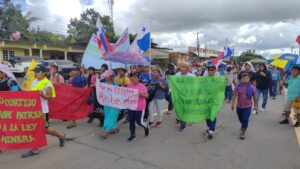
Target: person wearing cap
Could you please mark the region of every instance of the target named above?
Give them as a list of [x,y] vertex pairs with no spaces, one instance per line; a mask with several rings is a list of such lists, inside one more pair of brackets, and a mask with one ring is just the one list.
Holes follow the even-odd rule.
[[[263,99],[262,106],[260,110],[262,112],[264,112],[267,104],[269,88],[270,85],[272,80],[272,76],[270,72],[271,71],[268,71],[266,66],[264,63],[260,63],[258,67],[258,71],[255,73],[253,77],[254,83],[256,86],[257,98],[256,101],[256,106],[258,106],[259,99],[261,94],[263,95]],[[255,114],[258,112],[256,111],[252,112]],[[258,110],[258,108],[254,110]]]
[[[84,88],[87,87],[87,81],[83,74],[82,75],[81,68],[76,66],[75,68],[74,66],[73,72],[73,76],[71,82],[72,87]],[[77,126],[75,120],[72,120],[70,124],[67,127],[67,129],[69,129],[73,128]]]
[[51,80],[53,84],[65,84],[64,79],[64,77],[58,73],[58,66],[56,65],[51,65]]
[[130,74],[130,78],[131,82],[126,88],[137,89],[139,93],[138,104],[137,109],[128,111],[129,122],[130,134],[131,134],[127,141],[130,142],[136,139],[136,135],[135,130],[136,128],[135,123],[144,128],[145,136],[147,137],[149,134],[149,130],[148,126],[144,121],[144,114],[146,106],[146,100],[149,96],[148,94],[147,87],[143,84],[140,82],[141,78],[140,76],[141,76],[139,72],[134,72]]
[[[280,120],[280,124],[289,124],[289,119],[291,111],[291,109],[295,101],[296,103],[300,102],[300,67],[296,65],[292,67],[292,76],[290,77],[286,80],[287,90],[287,98],[284,105],[285,119],[281,121]],[[297,114],[297,121],[294,125],[294,127],[299,127],[300,125],[300,112],[298,108],[295,113]]]
[[[119,109],[115,108],[110,106],[104,105],[104,120],[103,131],[100,136],[102,139],[106,139],[107,138],[109,134],[115,134],[119,132],[118,123],[118,118],[120,111]],[[118,84],[114,82],[113,77],[114,77],[114,73],[113,70],[107,70],[103,73],[103,77],[105,78],[105,83],[110,85],[117,86],[118,86]]]
[[130,80],[129,78],[125,76],[126,71],[125,67],[119,67],[117,70],[118,75],[114,78],[114,82],[118,84],[119,86],[124,87],[128,86],[130,84]]
[[[32,71],[34,71],[34,73],[36,80],[33,81],[31,85],[31,90],[34,91],[39,91],[40,93],[41,99],[42,113],[44,114],[45,118],[45,123],[46,133],[59,138],[59,146],[62,147],[65,145],[66,134],[64,133],[60,133],[57,131],[49,128],[49,124],[47,120],[48,112],[49,114],[48,100],[52,99],[52,98],[56,97],[55,91],[52,83],[45,77],[47,70],[46,66],[41,65],[37,65]],[[40,154],[38,150],[30,150],[29,152],[23,153],[21,157],[25,158]]]
[[[155,69],[153,72],[153,77],[150,82],[150,83],[155,85],[155,90],[153,94],[153,99],[150,101],[149,106],[149,127],[154,127],[158,128],[162,126],[163,118],[163,109],[162,111],[164,100],[166,97],[166,93],[168,92],[169,86],[166,80],[161,77],[161,73],[159,69]],[[157,112],[158,114],[158,120],[156,124],[152,123],[154,122],[154,113]]]
[[[208,139],[212,139],[214,134],[215,129],[217,121],[217,117],[216,116],[215,120],[206,119],[206,123],[208,128],[206,131],[208,135],[208,137],[207,135]],[[214,65],[208,65],[207,68],[207,75],[205,76],[218,76],[219,74],[217,73],[216,66]]]
[[[178,65],[179,69],[180,67],[180,71],[176,73],[176,76],[195,76],[194,74],[190,73],[190,65],[186,63],[181,63],[179,64]],[[177,123],[181,124],[180,125],[178,129],[176,129],[180,132],[185,132],[186,130],[186,122],[183,121],[179,119],[176,119]]]
[[[234,89],[233,96],[232,104],[231,106],[232,110],[234,110],[236,106],[236,110],[238,117],[238,118],[241,124],[241,128],[240,139],[243,140],[245,139],[245,133],[248,127],[248,124],[250,116],[251,115],[253,102],[256,103],[256,88],[251,84],[250,79],[250,74],[246,73],[242,73],[241,75],[240,73],[240,81],[236,88]],[[256,105],[254,105],[254,109],[256,109]]]

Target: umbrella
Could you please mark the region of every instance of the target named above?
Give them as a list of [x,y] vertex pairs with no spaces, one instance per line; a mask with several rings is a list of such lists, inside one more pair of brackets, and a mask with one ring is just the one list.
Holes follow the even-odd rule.
[[149,66],[150,64],[144,57],[135,52],[125,51],[118,51],[120,52],[116,52],[106,55],[108,56],[103,57],[102,59],[109,61],[117,62],[125,64],[138,65]]
[[300,56],[296,54],[286,53],[284,54],[279,55],[279,54],[272,56],[272,59],[277,57],[278,58],[273,60],[273,62],[270,58],[268,59],[270,64],[276,67],[277,67],[287,70],[291,68],[294,63],[295,65],[299,57]]
[[15,80],[16,79],[14,75],[10,70],[9,67],[3,64],[0,64],[0,71],[4,73],[9,77]]

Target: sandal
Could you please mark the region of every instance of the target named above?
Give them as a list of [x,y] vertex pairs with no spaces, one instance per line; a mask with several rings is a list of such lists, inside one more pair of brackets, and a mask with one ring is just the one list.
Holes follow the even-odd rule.
[[72,124],[68,126],[67,125],[67,129],[70,129],[76,127],[76,124]]
[[102,132],[104,133],[101,133],[100,137],[103,139],[107,139],[107,138],[109,134],[106,132]]
[[111,133],[111,134],[115,134],[119,133],[119,128],[114,129]]

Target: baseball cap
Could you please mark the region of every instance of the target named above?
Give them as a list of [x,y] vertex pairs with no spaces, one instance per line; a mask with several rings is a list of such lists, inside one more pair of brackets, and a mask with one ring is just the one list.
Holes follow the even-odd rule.
[[138,72],[133,72],[128,76],[132,77],[136,77],[140,78],[141,74]]
[[47,68],[43,65],[40,64],[38,65],[33,69],[30,71],[35,71],[33,72],[37,73],[41,71],[43,72],[47,72]]
[[298,65],[293,65],[292,69],[296,69],[300,70],[300,66]]
[[209,65],[205,68],[210,69],[208,68],[212,69],[216,69],[216,66],[214,65]]

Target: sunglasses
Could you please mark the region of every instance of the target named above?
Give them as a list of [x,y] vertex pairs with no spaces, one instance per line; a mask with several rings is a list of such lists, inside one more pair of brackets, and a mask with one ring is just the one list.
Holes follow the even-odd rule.
[[215,71],[215,69],[208,69],[208,71]]

